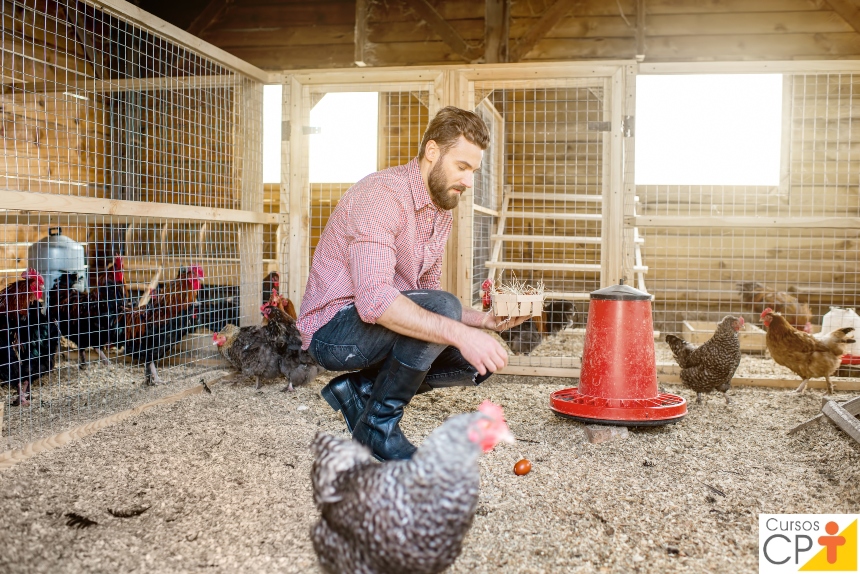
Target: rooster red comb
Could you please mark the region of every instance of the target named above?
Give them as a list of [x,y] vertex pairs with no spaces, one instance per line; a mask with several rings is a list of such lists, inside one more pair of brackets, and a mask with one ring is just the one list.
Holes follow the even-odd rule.
[[771,314],[774,312],[773,309],[768,307],[769,308],[765,308],[760,317],[762,319],[767,315]]
[[41,278],[41,275],[33,268],[28,268],[27,270],[23,272],[21,276],[23,279],[27,279],[39,277]]
[[478,411],[497,421],[501,421],[504,420],[504,413],[502,408],[500,405],[496,404],[489,400],[485,400],[478,408]]
[[122,256],[118,255],[114,258],[113,264],[113,268],[118,271],[123,269],[124,261]]
[[188,273],[194,277],[200,279],[205,278],[205,274],[202,266],[198,265],[191,265],[187,267]]

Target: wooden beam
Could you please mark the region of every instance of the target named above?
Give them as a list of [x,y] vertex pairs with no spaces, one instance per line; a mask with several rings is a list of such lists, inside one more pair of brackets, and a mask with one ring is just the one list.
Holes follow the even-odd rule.
[[777,217],[731,216],[718,217],[706,216],[695,217],[683,216],[637,216],[629,218],[631,224],[636,227],[679,227],[702,228],[775,228],[785,229],[804,228],[839,229],[860,229],[860,217]]
[[511,5],[509,0],[486,0],[485,19],[484,52],[484,63],[505,63],[509,61],[509,37]]
[[368,39],[367,21],[368,17],[368,0],[356,0],[356,10],[354,38],[355,64],[360,67],[367,67],[365,49]]
[[573,8],[580,5],[582,2],[571,2],[568,0],[556,0],[556,2],[545,11],[537,22],[529,28],[517,42],[510,51],[509,58],[509,62],[518,62],[531,51],[540,40],[544,38],[549,31]]
[[[64,432],[26,444],[22,449],[7,451],[0,454],[0,471],[8,470],[17,464],[38,454],[64,446],[78,439],[92,435],[102,429],[144,412],[156,406],[170,404],[189,396],[201,393],[203,389],[202,383],[172,395],[146,403],[137,407],[111,415]],[[209,387],[213,386],[225,378],[223,376],[207,383]],[[225,365],[225,370],[230,369]]]
[[467,61],[471,62],[479,58],[482,54],[479,48],[468,45],[454,28],[425,0],[404,0],[405,3],[416,12],[421,19],[425,21],[430,28],[457,54]]
[[189,33],[198,36],[212,25],[224,12],[233,2],[233,0],[211,0],[207,6],[203,10],[191,23],[186,30]]
[[[286,216],[259,212],[183,205],[69,196],[60,196],[53,194],[18,191],[0,190],[0,205],[4,206],[0,213],[1,219],[7,210],[24,212],[28,211],[94,215],[112,217],[186,219],[259,224],[275,224],[286,222]],[[40,215],[37,213],[20,213],[15,216],[21,218]]]
[[860,34],[860,9],[853,0],[825,0],[825,3],[829,5],[833,11],[837,13],[841,17],[856,31]]
[[823,408],[822,411],[828,418],[858,442],[860,442],[860,420],[834,401],[828,401]]
[[644,61],[645,57],[645,0],[637,0],[636,23],[636,60],[640,62]]
[[[853,416],[860,414],[860,397],[856,397],[848,401],[839,403],[841,407]],[[789,435],[818,422],[822,420],[825,414],[822,412],[786,431]]]

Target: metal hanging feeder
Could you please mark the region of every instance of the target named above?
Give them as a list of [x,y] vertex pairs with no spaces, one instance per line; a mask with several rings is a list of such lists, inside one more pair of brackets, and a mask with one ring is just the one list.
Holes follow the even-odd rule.
[[682,396],[659,392],[657,380],[650,295],[626,285],[621,284],[591,292],[579,387],[560,390],[551,394],[550,407],[555,413],[581,422],[629,426],[654,426],[677,422],[687,414],[686,401]]

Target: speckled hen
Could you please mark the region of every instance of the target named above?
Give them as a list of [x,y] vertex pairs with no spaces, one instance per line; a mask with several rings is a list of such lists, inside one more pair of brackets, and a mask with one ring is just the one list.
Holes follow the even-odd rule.
[[677,362],[681,368],[681,379],[683,384],[697,393],[697,403],[701,403],[701,394],[716,389],[723,393],[727,404],[731,401],[726,393],[731,385],[731,380],[740,362],[741,354],[738,332],[744,325],[743,317],[726,316],[720,321],[713,336],[701,346],[696,346],[674,335],[666,335],[666,341],[669,345]]
[[310,534],[322,569],[328,573],[373,574],[427,574],[441,572],[454,563],[462,548],[463,540],[472,523],[478,500],[480,478],[478,460],[481,452],[488,452],[500,441],[513,442],[500,406],[485,400],[477,412],[458,415],[449,419],[429,436],[410,460],[393,460],[381,464],[376,462],[367,448],[354,441],[318,433],[312,446],[316,456],[312,471],[314,500],[322,516]]

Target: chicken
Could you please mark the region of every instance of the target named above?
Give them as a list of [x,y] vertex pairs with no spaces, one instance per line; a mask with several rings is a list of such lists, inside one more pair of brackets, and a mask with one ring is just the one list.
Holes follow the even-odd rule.
[[232,324],[228,324],[218,333],[213,334],[213,341],[218,347],[221,354],[245,376],[254,377],[257,390],[261,385],[261,380],[269,380],[284,376],[290,381],[284,391],[293,391],[293,384],[304,384],[316,377],[323,369],[319,367],[307,351],[302,351],[300,335],[295,325],[295,319],[290,317],[276,305],[264,304],[261,309],[266,319],[266,324],[261,326],[248,326],[240,328]]
[[22,273],[21,279],[7,286],[0,294],[0,327],[13,326],[22,318],[27,315],[30,304],[42,298],[44,286],[44,278],[34,269],[30,268]]
[[490,452],[499,441],[514,442],[500,407],[486,400],[476,412],[452,416],[428,437],[410,460],[400,460],[377,463],[367,448],[354,441],[318,433],[312,445],[315,457],[311,476],[315,503],[322,515],[310,534],[322,569],[329,573],[381,574],[394,573],[426,574],[441,572],[453,564],[461,551],[463,540],[471,525],[478,501],[480,477],[478,459],[482,452]]
[[812,314],[808,305],[801,302],[789,293],[775,290],[765,285],[755,282],[746,282],[736,284],[743,302],[751,305],[749,311],[758,314],[768,307],[781,314],[792,326],[807,333],[811,332],[811,324]]
[[[549,335],[565,328],[575,319],[575,309],[572,302],[560,300],[547,300],[544,304],[544,309],[540,317],[534,317],[517,326],[501,331],[500,335],[514,354],[529,355]],[[490,278],[482,283],[480,292],[483,311],[489,311],[492,307],[492,294],[493,282]]]
[[82,292],[76,288],[81,278],[77,273],[64,273],[58,279],[51,292],[48,308],[48,318],[58,322],[61,334],[78,346],[79,363],[81,367],[85,367],[85,349],[94,348],[104,364],[110,364],[103,349],[117,343],[119,335],[119,324],[125,302],[122,258],[117,256],[111,266],[97,276],[97,285],[88,292]]
[[[204,289],[199,296],[201,301],[200,320],[201,326],[215,333],[219,332],[228,324],[238,324],[241,316],[239,287],[234,286],[217,286]],[[264,278],[262,284],[262,300],[264,304],[270,300],[273,291],[280,293],[279,272],[273,271]],[[297,318],[294,307],[291,314],[289,309],[293,304],[286,298],[284,310],[293,317]]]
[[25,314],[19,316],[14,325],[7,325],[0,329],[0,378],[8,384],[17,386],[18,396],[12,404],[12,406],[29,404],[29,391],[33,382],[53,370],[60,341],[60,331],[56,321],[50,321],[42,311],[41,303],[37,300],[30,303]]
[[[0,380],[10,385],[16,385],[18,392],[18,397],[13,404],[28,404],[28,390],[32,379],[39,375],[33,375],[34,367],[37,373],[41,371],[38,360],[34,363],[30,360],[37,356],[46,358],[51,349],[39,344],[43,339],[39,339],[42,323],[39,301],[43,295],[44,279],[35,269],[30,268],[22,273],[21,279],[7,286],[0,294]],[[46,338],[45,342],[50,346],[50,339]],[[50,332],[45,332],[46,336],[50,336]]]
[[775,362],[786,367],[803,379],[796,392],[803,392],[810,378],[826,378],[829,395],[834,391],[834,386],[830,379],[841,363],[841,357],[846,351],[846,346],[857,342],[851,335],[853,327],[841,328],[826,334],[811,335],[794,328],[782,315],[767,307],[761,314],[761,318],[767,328],[766,341],[767,348]]
[[180,268],[177,277],[155,292],[145,307],[134,309],[127,307],[123,314],[121,326],[123,330],[121,335],[125,354],[144,364],[146,385],[165,383],[158,375],[155,363],[164,358],[177,343],[197,326],[197,316],[198,306],[196,299],[204,274],[202,267],[194,265]]
[[699,347],[675,336],[666,334],[666,339],[678,364],[681,368],[681,379],[683,384],[696,392],[697,396],[696,402],[700,404],[702,400],[702,393],[716,389],[723,393],[727,404],[731,401],[726,393],[730,388],[732,378],[740,362],[741,354],[738,332],[744,325],[743,317],[736,317],[728,315],[720,321],[713,336]]

